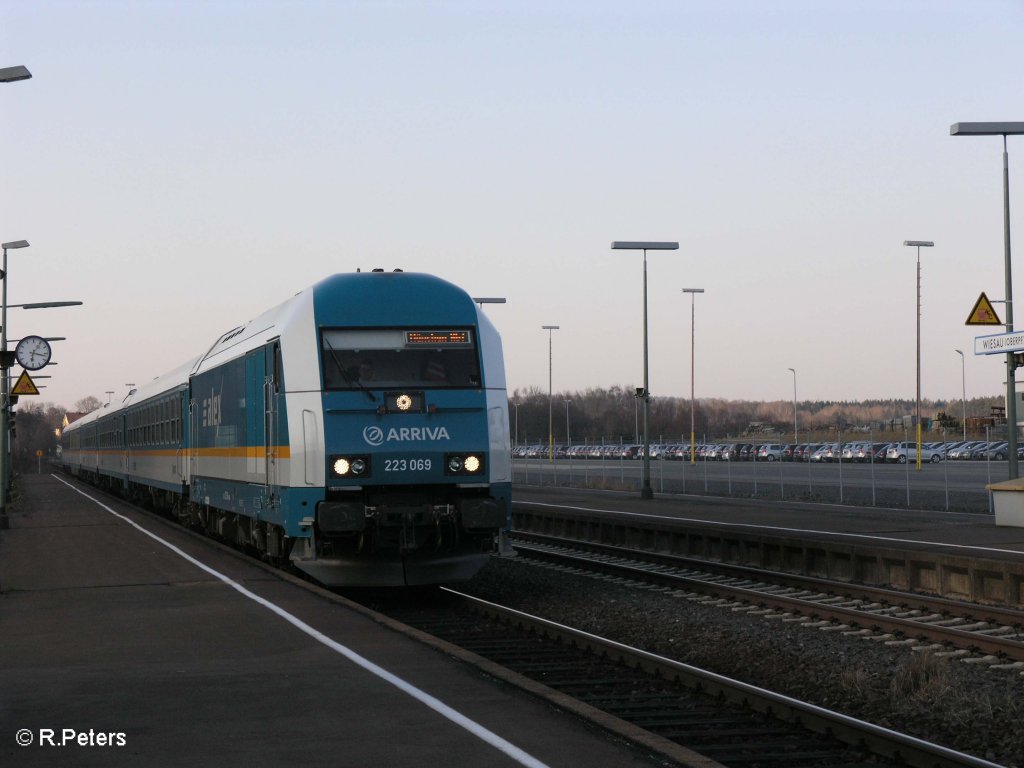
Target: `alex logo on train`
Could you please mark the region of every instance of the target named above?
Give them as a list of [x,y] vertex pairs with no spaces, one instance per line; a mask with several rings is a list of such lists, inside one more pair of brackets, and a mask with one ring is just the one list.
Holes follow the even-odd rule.
[[210,397],[203,399],[201,403],[202,409],[202,420],[201,425],[204,427],[214,427],[223,425],[222,424],[221,394],[216,393],[211,390]]
[[433,427],[389,428],[386,433],[380,426],[369,426],[363,429],[363,438],[370,446],[379,446],[386,442],[421,441],[432,441],[451,440],[450,435],[445,427]]

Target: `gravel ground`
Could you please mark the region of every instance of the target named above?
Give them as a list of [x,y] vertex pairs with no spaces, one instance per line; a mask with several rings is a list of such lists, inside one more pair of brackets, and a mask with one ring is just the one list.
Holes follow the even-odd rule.
[[985,664],[970,664],[879,643],[733,612],[726,608],[703,605],[671,594],[630,588],[601,579],[562,573],[513,560],[495,560],[472,581],[458,586],[459,590],[578,628],[937,743],[1011,768],[1024,768],[1024,677],[1018,671],[992,670]]

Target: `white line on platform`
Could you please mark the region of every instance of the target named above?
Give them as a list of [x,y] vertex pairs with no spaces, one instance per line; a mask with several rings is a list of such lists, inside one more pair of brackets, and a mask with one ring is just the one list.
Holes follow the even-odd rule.
[[360,667],[394,686],[505,754],[521,765],[531,768],[549,768],[546,764],[430,695],[379,666],[347,647],[335,641],[275,604],[257,595],[226,576],[189,555],[179,548],[146,529],[58,476],[53,475],[57,480],[120,519],[243,595],[273,612],[312,638],[345,657]]

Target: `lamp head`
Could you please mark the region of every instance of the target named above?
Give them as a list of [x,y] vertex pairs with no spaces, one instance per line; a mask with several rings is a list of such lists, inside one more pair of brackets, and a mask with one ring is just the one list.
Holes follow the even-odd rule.
[[29,70],[24,65],[19,65],[11,67],[0,68],[0,82],[13,82],[30,79],[32,76]]
[[678,242],[661,242],[639,241],[612,241],[611,248],[617,250],[621,249],[628,250],[677,250],[679,246]]
[[1008,135],[1024,134],[1024,122],[964,122],[951,125],[949,134],[955,136]]

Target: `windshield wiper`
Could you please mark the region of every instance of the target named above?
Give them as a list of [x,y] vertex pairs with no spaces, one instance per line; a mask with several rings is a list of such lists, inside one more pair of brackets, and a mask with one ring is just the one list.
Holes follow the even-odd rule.
[[376,403],[377,399],[375,395],[367,389],[363,383],[357,377],[353,378],[343,366],[337,356],[336,351],[331,344],[328,337],[324,335],[323,339],[331,355],[333,361],[342,377],[350,387],[355,387],[362,391],[372,402]]

